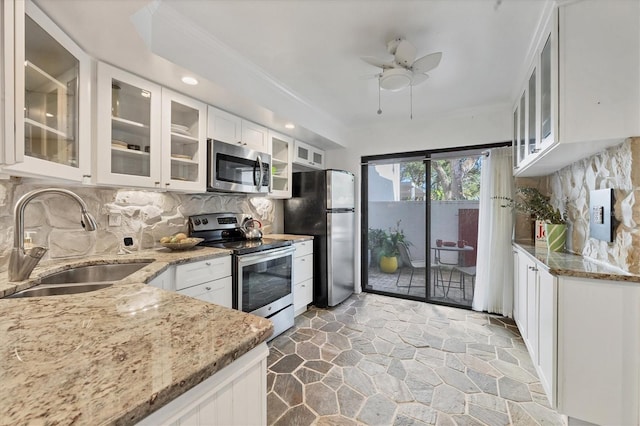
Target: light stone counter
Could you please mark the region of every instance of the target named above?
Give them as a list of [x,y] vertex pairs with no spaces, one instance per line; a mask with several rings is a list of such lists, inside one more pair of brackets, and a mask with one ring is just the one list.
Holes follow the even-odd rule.
[[305,235],[285,234],[267,234],[263,236],[266,238],[270,238],[284,240],[291,241],[294,243],[296,242],[309,241],[313,240],[315,238],[312,236]]
[[616,281],[623,281],[640,283],[640,275],[636,275],[628,273],[620,269],[607,265],[601,262],[591,260],[585,257],[570,253],[562,252],[553,252],[546,249],[536,249],[532,244],[517,242],[513,242],[514,246],[522,250],[538,261],[544,264],[552,275]]
[[80,265],[118,261],[153,260],[151,264],[110,287],[87,293],[58,296],[12,299],[0,299],[0,424],[133,424],[209,377],[268,338],[272,331],[272,323],[265,319],[152,287],[144,284],[172,265],[229,254],[226,250],[202,248],[183,252],[172,252],[162,249],[121,256],[100,256],[65,263],[55,262],[40,266],[33,275],[35,279],[16,284],[6,283],[6,275],[0,279],[0,290],[7,294],[34,285],[40,275]]

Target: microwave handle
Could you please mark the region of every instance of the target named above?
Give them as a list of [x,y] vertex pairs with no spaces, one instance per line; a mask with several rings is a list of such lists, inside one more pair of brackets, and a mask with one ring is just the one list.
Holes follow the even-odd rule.
[[261,190],[263,181],[263,164],[260,155],[257,155],[257,160],[259,168],[259,179],[257,185],[257,189],[260,190]]

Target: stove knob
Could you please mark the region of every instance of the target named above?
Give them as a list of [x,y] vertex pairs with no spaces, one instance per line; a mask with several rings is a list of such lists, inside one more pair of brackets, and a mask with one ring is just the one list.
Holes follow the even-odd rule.
[[208,220],[207,218],[203,218],[202,220],[202,224],[204,225],[208,224]]
[[194,224],[196,225],[200,225],[201,222],[200,219],[196,219],[198,218],[194,219]]

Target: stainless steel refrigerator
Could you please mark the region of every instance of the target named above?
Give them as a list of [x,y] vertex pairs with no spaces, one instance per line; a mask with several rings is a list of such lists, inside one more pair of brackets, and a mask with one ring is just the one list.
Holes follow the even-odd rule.
[[323,170],[321,171],[299,172],[293,173],[292,198],[284,201],[284,228],[286,233],[310,235],[314,236],[314,305],[320,307],[335,306],[350,296],[354,292],[355,186],[354,174],[339,170]]

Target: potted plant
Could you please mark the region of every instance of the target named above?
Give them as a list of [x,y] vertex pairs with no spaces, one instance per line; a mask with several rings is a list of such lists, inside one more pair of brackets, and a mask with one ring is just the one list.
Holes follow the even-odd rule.
[[373,258],[374,264],[378,264],[380,255],[382,248],[383,242],[386,237],[386,233],[383,229],[379,229],[369,228],[368,233],[368,261],[370,266]]
[[399,252],[397,246],[399,242],[409,243],[405,240],[405,236],[400,226],[400,219],[397,223],[395,228],[389,228],[389,231],[385,233],[384,239],[382,241],[382,249],[379,264],[381,272],[390,273],[394,273],[398,267],[398,258]]
[[542,194],[538,189],[530,187],[521,187],[516,190],[518,200],[508,197],[492,197],[507,202],[501,207],[509,207],[518,212],[530,215],[538,222],[537,226],[544,226],[548,250],[557,251],[563,251],[566,239],[566,227],[567,211],[562,212],[551,205],[549,196]]

